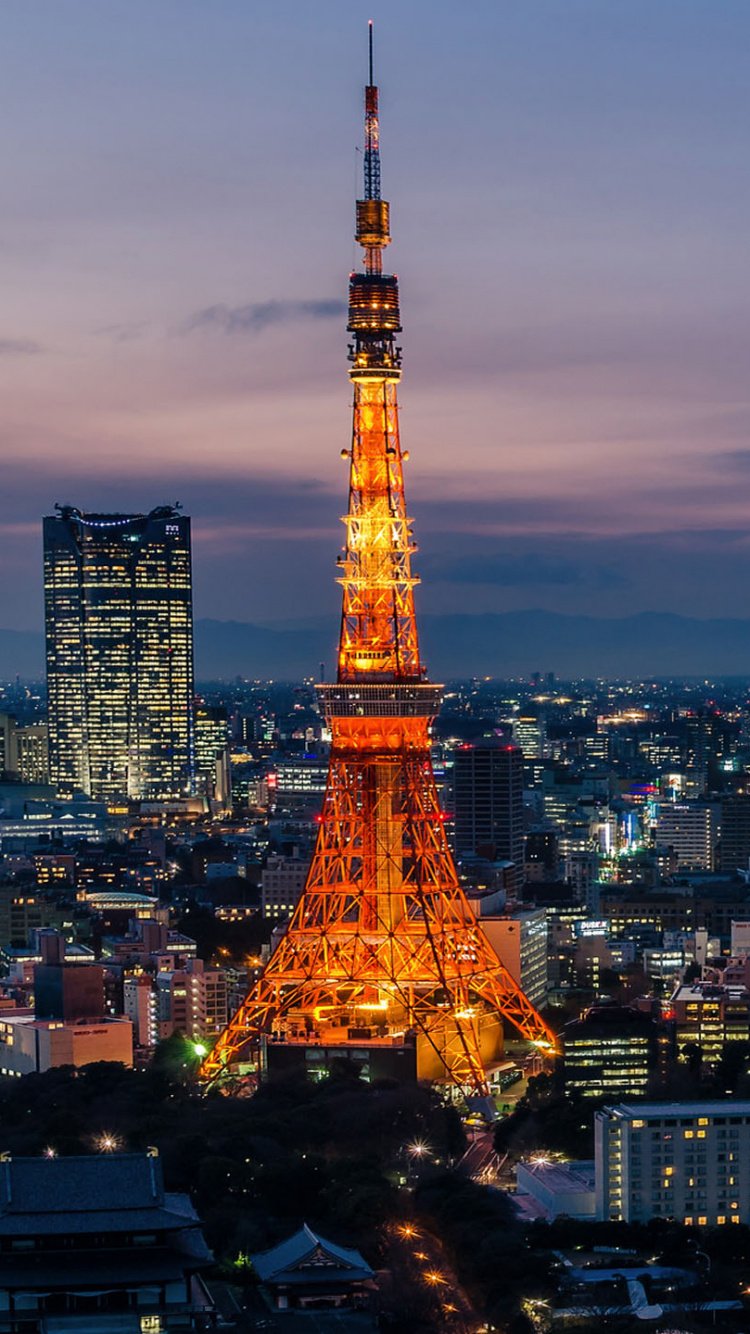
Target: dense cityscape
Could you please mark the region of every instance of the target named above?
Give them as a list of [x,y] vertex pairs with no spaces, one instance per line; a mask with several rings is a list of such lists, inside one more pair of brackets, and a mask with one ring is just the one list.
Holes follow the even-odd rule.
[[[200,682],[194,709],[195,771],[169,798],[156,797],[144,772],[142,793],[117,799],[101,769],[67,799],[50,780],[44,683],[13,683],[2,694],[1,1044],[6,1145],[14,1153],[67,1154],[94,1149],[136,1153],[156,1138],[172,1183],[193,1191],[214,1256],[235,1267],[305,1224],[334,1246],[354,1240],[378,1278],[378,1318],[389,1329],[389,1303],[411,1302],[408,1327],[471,1329],[488,1322],[499,1328],[594,1326],[614,1307],[621,1327],[634,1301],[686,1312],[719,1311],[723,1328],[742,1328],[750,1198],[745,1137],[750,1126],[750,742],[748,684],[737,681],[556,682],[552,673],[534,671],[527,681],[449,682],[433,731],[432,756],[448,836],[468,901],[500,960],[560,1037],[560,1059],[550,1065],[509,1030],[503,1055],[489,1072],[497,1121],[471,1114],[458,1091],[438,1099],[419,1083],[397,1082],[365,1025],[349,1046],[306,1048],[306,1072],[283,1064],[283,1045],[266,1047],[268,1083],[241,1065],[229,1081],[230,1097],[199,1093],[198,1067],[261,973],[302,894],[318,832],[331,738],[312,683]],[[419,1233],[424,1262],[406,1252],[403,1228]],[[479,1263],[473,1230],[499,1239]],[[146,1118],[136,1073],[150,1080]],[[526,1271],[519,1257],[528,1247],[540,1253]],[[223,1278],[211,1299],[226,1302]],[[388,1107],[384,1126],[372,1098]]]
[[[386,266],[392,218],[381,188],[380,100],[371,20],[348,300],[209,307],[185,326],[260,329],[288,318],[346,320],[351,443],[339,451],[349,480],[337,574],[342,603],[335,665],[314,661],[320,642],[310,630],[308,674],[259,672],[250,651],[240,673],[219,661],[215,679],[200,679],[194,629],[206,544],[193,511],[153,488],[139,507],[92,506],[79,475],[33,524],[43,562],[45,677],[0,679],[0,1334],[154,1334],[222,1329],[297,1334],[553,1334],[565,1331],[741,1334],[750,1327],[750,674],[564,676],[552,654],[517,675],[471,673],[434,685],[420,642],[412,558],[418,549],[406,497],[398,396],[402,372],[400,281]],[[0,339],[0,355],[32,355],[22,342]]]

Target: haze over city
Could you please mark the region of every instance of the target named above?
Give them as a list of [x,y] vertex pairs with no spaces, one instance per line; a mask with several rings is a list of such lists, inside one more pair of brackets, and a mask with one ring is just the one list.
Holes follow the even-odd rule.
[[746,366],[750,349],[746,247],[750,13],[741,3],[540,3],[527,7],[436,2],[255,6],[228,0],[220,7],[166,0],[154,8],[86,0],[4,5],[0,20],[4,183],[0,357],[4,404],[0,626],[41,630],[40,518],[58,500],[93,510],[142,509],[179,499],[194,519],[196,615],[265,623],[328,615],[334,628],[338,598],[333,579],[347,480],[338,455],[349,436],[345,366],[346,265],[355,261],[351,201],[362,164],[358,141],[362,77],[355,59],[366,17],[376,19],[385,194],[394,201],[391,262],[400,278],[404,315],[403,441],[412,454],[406,484],[421,546],[419,608],[423,613],[498,612],[529,608],[611,617],[647,611],[743,617],[749,564],[750,460]]

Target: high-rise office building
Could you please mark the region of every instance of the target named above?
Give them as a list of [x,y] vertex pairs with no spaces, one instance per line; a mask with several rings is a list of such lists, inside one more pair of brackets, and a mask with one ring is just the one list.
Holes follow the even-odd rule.
[[567,1024],[564,1031],[564,1073],[566,1094],[576,1093],[590,1097],[613,1096],[643,1097],[658,1080],[672,1047],[672,1034],[666,1027],[660,1028],[656,1021],[647,1014],[628,1006],[603,1005],[592,1007],[583,1017]]
[[544,759],[548,752],[547,743],[546,720],[544,714],[527,710],[518,715],[513,722],[513,738],[516,744],[522,749],[525,759]]
[[456,749],[454,765],[455,847],[459,859],[476,856],[513,862],[516,868],[516,887],[523,882],[524,849],[523,808],[523,754],[519,748],[496,741],[463,746]]
[[672,849],[677,857],[678,869],[703,870],[714,870],[721,825],[721,811],[718,803],[709,804],[679,805],[665,803],[661,806],[656,829],[656,841],[658,845]]
[[205,794],[220,806],[228,808],[231,804],[231,772],[229,746],[229,726],[226,707],[220,706],[209,706],[202,698],[196,697],[194,715],[195,737],[195,774],[198,791]]
[[722,720],[717,714],[701,710],[686,719],[686,736],[687,786],[690,795],[701,796],[716,786],[721,758],[725,753],[727,738]]
[[750,795],[743,794],[725,796],[721,804],[721,845],[720,870],[732,874],[750,867]]
[[63,794],[80,790],[97,799],[175,796],[193,789],[193,659],[190,520],[175,507],[163,506],[141,515],[87,514],[67,505],[44,519],[45,596],[50,779]]

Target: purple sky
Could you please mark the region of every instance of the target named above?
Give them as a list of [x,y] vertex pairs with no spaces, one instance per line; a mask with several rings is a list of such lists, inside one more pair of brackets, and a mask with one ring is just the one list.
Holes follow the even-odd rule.
[[353,201],[358,190],[367,17],[376,21],[376,74],[381,90],[384,195],[390,199],[405,326],[402,431],[411,455],[406,484],[420,542],[420,609],[485,611],[532,607],[618,616],[645,609],[746,617],[750,556],[750,270],[748,244],[750,201],[750,7],[745,0],[610,0],[455,1],[243,0],[6,0],[0,9],[1,288],[0,627],[41,628],[41,517],[57,500],[93,509],[141,509],[179,498],[194,518],[196,614],[263,622],[336,612],[335,564],[347,477],[339,456],[350,429],[343,304],[354,260]]

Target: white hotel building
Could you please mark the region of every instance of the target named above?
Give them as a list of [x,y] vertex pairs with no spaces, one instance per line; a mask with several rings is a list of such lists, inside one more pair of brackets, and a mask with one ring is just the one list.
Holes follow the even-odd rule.
[[707,1226],[750,1222],[750,1101],[728,1101],[665,1103],[636,1102],[603,1108],[595,1117],[596,1219],[644,1222],[654,1217],[671,1218],[688,1225]]

